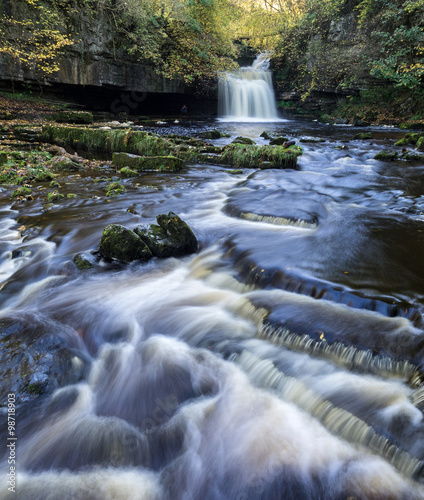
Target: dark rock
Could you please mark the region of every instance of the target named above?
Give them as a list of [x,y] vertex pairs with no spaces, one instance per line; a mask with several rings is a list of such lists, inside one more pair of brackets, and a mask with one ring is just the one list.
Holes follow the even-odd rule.
[[113,197],[124,193],[126,190],[124,186],[118,182],[111,182],[106,188],[106,196],[109,197]]
[[279,138],[271,139],[269,144],[272,145],[278,145],[278,146],[282,145],[288,141],[289,139],[286,137],[277,137]]
[[402,129],[421,130],[423,130],[424,128],[424,122],[419,122],[410,121],[406,122],[400,123],[399,128]]
[[393,151],[381,151],[374,156],[374,159],[386,161],[392,161],[396,159],[398,155],[398,153]]
[[88,257],[86,257],[83,253],[79,253],[74,256],[73,261],[78,268],[82,270],[89,269],[93,267],[93,264]]
[[[2,381],[0,385],[0,406],[5,406],[7,402],[7,396],[10,392],[15,394],[15,404],[17,405],[35,398],[42,394],[49,393],[61,386],[78,382],[84,376],[86,369],[86,360],[78,356],[68,343],[75,333],[73,330],[65,331],[67,327],[62,326],[56,330],[56,324],[46,325],[31,317],[17,320],[13,318],[9,318],[0,320],[0,377]],[[72,361],[78,359],[77,363]]]
[[60,123],[88,124],[93,122],[93,115],[91,112],[79,111],[61,111],[53,115],[52,114],[52,119]]
[[260,135],[260,137],[261,137],[267,140],[272,140],[273,138],[274,137],[270,135],[267,131],[263,131]]
[[116,259],[122,262],[128,263],[135,260],[146,261],[152,257],[152,253],[145,243],[141,240],[139,236],[124,226],[115,224],[109,224],[103,231],[99,247],[100,253],[105,257],[111,259]]
[[373,137],[371,132],[365,132],[363,133],[359,133],[355,135],[354,136],[355,141],[357,139],[361,140],[372,139]]
[[126,211],[129,213],[136,215],[138,215],[138,213],[136,209],[136,203],[132,204]]
[[135,228],[134,231],[150,249],[153,255],[163,258],[173,256],[175,257],[197,252],[198,243],[194,234],[187,224],[181,220],[179,216],[170,211],[167,215],[163,214],[156,217],[159,225],[151,224],[150,227],[140,226]]
[[181,170],[183,166],[183,162],[181,159],[174,156],[140,156],[127,153],[113,153],[112,160],[113,158],[113,164],[120,168],[121,168],[120,173],[125,166],[129,169],[125,172],[134,171],[147,171],[170,172],[176,172]]
[[198,137],[204,139],[218,139],[224,136],[222,133],[215,129],[212,129],[198,134]]
[[244,137],[239,136],[231,142],[234,144],[240,144],[253,145],[256,143],[252,139]]
[[57,156],[52,159],[50,163],[51,169],[57,171],[76,171],[80,169],[81,165],[71,160],[69,157],[60,155],[62,156]]

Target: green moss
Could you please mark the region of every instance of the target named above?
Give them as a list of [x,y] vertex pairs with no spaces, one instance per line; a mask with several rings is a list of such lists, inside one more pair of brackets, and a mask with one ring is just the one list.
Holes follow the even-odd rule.
[[365,140],[374,138],[371,132],[365,132],[363,133],[359,133],[355,135],[354,134],[354,139]]
[[423,136],[419,138],[416,144],[418,150],[420,151],[424,151],[424,136]]
[[124,186],[118,182],[112,182],[107,186],[106,191],[106,196],[111,197],[119,195],[124,193],[126,190]]
[[65,195],[62,194],[55,190],[47,194],[47,196],[48,202],[52,203],[53,202],[58,201],[65,198]]
[[278,138],[271,139],[269,144],[272,145],[276,145],[280,146],[282,145],[289,140],[287,137],[276,137]]
[[407,121],[409,122],[404,122],[399,124],[399,128],[402,129],[422,130],[424,129],[424,122]]
[[88,269],[93,267],[93,264],[81,253],[79,253],[74,256],[73,261],[78,268],[82,270]]
[[21,187],[12,192],[11,198],[24,197],[31,195],[32,192],[30,188],[25,187]]
[[198,134],[198,137],[204,139],[218,139],[222,137],[220,132],[217,130],[215,129],[207,131],[203,132],[202,132]]
[[51,188],[60,188],[61,186],[58,181],[53,180],[49,185]]
[[116,259],[122,262],[128,263],[135,260],[139,260],[144,261],[148,260],[152,257],[152,253],[143,241],[135,233],[124,226],[115,224],[110,224],[103,231],[99,247],[100,253],[105,257],[111,259]]
[[91,128],[69,127],[53,126],[49,125],[43,127],[42,137],[46,142],[59,143],[76,149],[80,148],[84,150],[100,152],[125,152],[140,155],[166,155],[170,153],[173,146],[170,141],[143,131],[135,131],[118,129],[110,130],[103,130]]
[[405,146],[409,144],[410,142],[409,140],[406,136],[400,139],[401,140],[396,141],[394,145],[397,146]]
[[288,148],[284,148],[280,146],[246,146],[235,144],[231,144],[224,149],[224,152],[221,159],[221,163],[233,165],[237,167],[254,168],[260,168],[262,162],[270,162],[273,168],[295,168],[297,161],[297,157],[302,154],[302,149],[297,146],[292,146]]
[[234,175],[243,174],[243,170],[239,169],[234,169],[236,170],[231,170],[225,171],[229,174]]
[[77,198],[78,196],[77,194],[73,193],[69,193],[65,196],[69,199]]
[[139,176],[139,173],[127,167],[124,167],[118,172],[125,177],[135,177]]
[[128,167],[133,170],[144,171],[176,172],[181,170],[183,166],[183,161],[175,156],[141,156],[124,153],[113,153],[113,164],[122,168]]
[[254,145],[255,143],[256,142],[251,139],[246,137],[237,136],[232,142],[232,144],[239,144],[250,145]]
[[381,151],[374,156],[374,159],[386,161],[392,161],[396,159],[398,155],[398,153],[393,151]]
[[54,114],[51,118],[56,121],[60,123],[88,124],[93,123],[93,115],[91,112],[75,111],[61,111],[58,113]]

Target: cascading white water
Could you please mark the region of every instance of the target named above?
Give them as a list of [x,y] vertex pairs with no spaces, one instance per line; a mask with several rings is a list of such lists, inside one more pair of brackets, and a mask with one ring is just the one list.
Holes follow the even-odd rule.
[[247,67],[241,67],[238,71],[231,73],[222,73],[219,77],[218,89],[219,107],[218,114],[222,121],[278,121],[279,119],[276,107],[272,81],[272,74],[269,70],[269,52],[264,52],[257,57],[251,66]]

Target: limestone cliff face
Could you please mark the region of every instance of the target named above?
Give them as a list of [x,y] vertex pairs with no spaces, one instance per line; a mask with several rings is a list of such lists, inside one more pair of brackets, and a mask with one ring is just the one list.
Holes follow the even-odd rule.
[[[46,78],[42,83],[48,86],[59,84],[101,87],[120,90],[155,93],[185,93],[185,86],[182,81],[165,79],[156,74],[152,66],[129,56],[116,39],[113,29],[105,15],[100,14],[94,18],[81,14],[70,20],[70,31],[75,34],[75,44],[67,50],[66,56],[60,58],[60,70],[53,75]],[[33,70],[13,61],[6,56],[0,54],[0,80],[11,82],[39,82],[40,78]],[[4,0],[0,4],[6,13],[20,19],[25,19],[26,15],[24,4],[18,0]]]

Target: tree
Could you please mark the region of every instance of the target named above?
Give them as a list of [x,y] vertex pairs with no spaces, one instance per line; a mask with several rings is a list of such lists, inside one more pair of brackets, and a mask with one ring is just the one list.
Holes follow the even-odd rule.
[[42,77],[50,75],[58,70],[58,56],[63,53],[63,49],[73,44],[71,36],[66,33],[65,28],[58,14],[54,9],[50,10],[39,0],[19,0],[22,5],[21,12],[25,12],[25,17],[18,18],[3,11],[0,15],[0,54],[4,54],[23,65],[33,69]]

